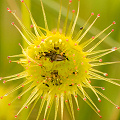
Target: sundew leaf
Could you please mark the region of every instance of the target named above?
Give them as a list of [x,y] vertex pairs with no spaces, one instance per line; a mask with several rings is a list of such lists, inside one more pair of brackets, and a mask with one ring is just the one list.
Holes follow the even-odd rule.
[[[85,88],[89,88],[94,93],[97,98],[99,102],[101,102],[100,95],[114,105],[116,108],[120,109],[120,107],[113,102],[109,99],[103,94],[97,90],[99,88],[103,90],[105,88],[97,86],[92,86],[91,81],[92,79],[96,80],[103,80],[110,83],[120,86],[120,84],[114,82],[115,79],[106,78],[108,74],[92,68],[95,66],[99,66],[108,64],[119,63],[118,61],[114,62],[101,63],[103,59],[97,59],[119,49],[115,47],[109,49],[103,50],[94,51],[95,48],[107,37],[115,30],[112,30],[89,49],[87,51],[83,49],[97,38],[104,32],[110,28],[110,27],[116,23],[114,22],[106,28],[95,36],[82,43],[80,43],[85,36],[96,21],[100,17],[99,13],[94,20],[85,32],[81,35],[80,33],[84,27],[79,31],[75,38],[72,37],[77,20],[79,13],[80,4],[80,0],[78,0],[78,7],[77,14],[74,21],[71,20],[74,26],[69,26],[70,30],[66,28],[68,17],[68,12],[65,20],[65,24],[63,25],[63,29],[62,33],[57,28],[57,32],[49,31],[47,24],[46,16],[42,2],[42,0],[40,0],[44,19],[45,24],[45,28],[38,27],[33,18],[31,13],[26,4],[23,0],[21,0],[27,9],[34,29],[35,34],[27,30],[27,29],[14,12],[7,8],[8,12],[12,14],[18,21],[21,26],[29,38],[30,42],[26,37],[13,21],[12,24],[20,33],[28,44],[29,45],[26,50],[19,42],[19,46],[21,47],[23,53],[22,57],[20,53],[20,55],[9,56],[8,58],[21,57],[18,61],[8,61],[11,62],[15,62],[22,65],[25,69],[25,71],[8,77],[0,77],[4,84],[13,80],[17,80],[21,78],[26,77],[27,81],[26,83],[19,86],[16,88],[22,88],[28,83],[32,83],[26,90],[20,93],[15,99],[19,99],[26,93],[31,90],[32,90],[31,94],[25,102],[24,104],[15,116],[15,119],[24,108],[28,108],[29,105],[35,100],[42,99],[39,109],[38,115],[36,120],[38,120],[42,111],[43,107],[46,106],[43,120],[47,119],[54,101],[56,102],[56,111],[59,104],[58,100],[60,99],[61,113],[61,120],[63,120],[63,112],[65,103],[69,103],[70,106],[68,108],[73,119],[75,120],[74,113],[75,110],[73,108],[74,106],[73,95],[75,100],[77,107],[78,112],[80,109],[77,98],[78,95],[98,114],[100,118],[102,117],[99,113],[100,111],[86,92]],[[0,97],[2,99],[10,93],[18,89],[14,89],[6,94]],[[51,8],[53,8],[58,5],[56,5],[50,1],[50,4],[55,5]],[[72,1],[70,0],[69,3],[68,8]],[[95,15],[91,12],[91,16]],[[72,11],[74,16],[75,11]],[[56,119],[57,113],[54,118]],[[96,55],[97,52],[100,55]],[[68,31],[65,33],[66,29]],[[58,13],[61,15],[61,12]],[[60,26],[60,22],[59,23]]]

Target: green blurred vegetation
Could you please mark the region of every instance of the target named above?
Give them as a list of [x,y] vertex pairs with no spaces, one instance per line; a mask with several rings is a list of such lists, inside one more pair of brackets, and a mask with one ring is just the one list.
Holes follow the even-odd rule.
[[[22,19],[27,14],[21,6],[21,2],[18,0],[0,0],[0,36],[0,76],[6,76],[17,73],[23,70],[21,66],[14,63],[9,64],[7,57],[7,56],[21,53],[21,50],[18,44],[19,42],[24,44],[24,43],[20,34],[19,33],[10,23],[14,21],[17,25],[19,28],[20,26],[13,16],[7,12],[6,8],[9,7],[14,11],[15,11],[18,16],[27,24],[28,27],[27,21],[25,22],[25,19]],[[90,16],[91,12],[94,12],[96,16],[99,12],[102,16],[97,21],[94,26],[87,35],[85,39],[87,39],[90,37],[95,35],[100,31],[105,28],[115,20],[117,24],[111,27],[115,29],[115,30],[99,47],[99,49],[111,48],[115,46],[118,47],[120,46],[120,1],[118,0],[81,0],[81,6],[79,19],[77,23],[75,34],[76,34],[79,29],[84,23],[88,18]],[[24,102],[23,100],[22,104],[19,100],[16,100],[9,108],[8,103],[15,97],[19,91],[12,94],[6,98],[2,100],[0,100],[0,120],[13,120],[15,115],[20,108]],[[115,106],[114,106],[103,98],[101,103],[98,102],[97,99],[93,93],[89,90],[87,90],[87,91],[93,100],[101,111],[101,115],[103,116],[102,120],[120,120],[120,111],[115,108]],[[56,28],[57,24],[57,20],[59,9],[59,0],[43,0],[44,5],[49,26],[50,29]],[[92,81],[92,85],[104,86],[107,89],[104,91],[102,91],[105,95],[117,104],[120,105],[120,88],[117,86],[113,85],[109,83],[97,81]],[[76,120],[99,120],[99,116],[80,98],[79,97],[80,110],[78,113],[76,109],[75,112],[76,116]],[[31,6],[31,10],[34,18],[38,25],[44,27],[44,24],[43,17],[39,0],[31,0],[30,2]],[[108,73],[110,78],[120,78],[120,64],[116,64],[112,65],[109,65],[98,68],[100,70]],[[1,80],[0,82],[0,96],[4,95],[7,91],[9,91],[21,83],[21,80],[17,81],[14,81],[10,83],[4,85]],[[120,50],[119,50],[114,53],[111,54],[104,57],[103,56],[103,61],[120,61]],[[61,27],[61,29],[64,21],[64,20],[68,2],[68,0],[63,0],[63,4],[64,8],[62,12]],[[77,1],[73,0],[73,2],[71,6],[71,10],[73,9],[77,10]],[[31,116],[32,120],[34,120],[35,119],[37,114],[33,112]],[[65,117],[66,119],[70,119],[68,114],[66,110],[65,112]],[[23,116],[16,118],[19,120],[24,120]],[[111,29],[110,27],[109,31],[108,29],[103,36],[108,33]],[[39,105],[35,108],[34,112],[36,112]],[[95,16],[90,20],[90,24],[95,17]],[[72,17],[69,17],[69,23],[71,18]],[[98,40],[102,38],[100,36],[100,38]]]

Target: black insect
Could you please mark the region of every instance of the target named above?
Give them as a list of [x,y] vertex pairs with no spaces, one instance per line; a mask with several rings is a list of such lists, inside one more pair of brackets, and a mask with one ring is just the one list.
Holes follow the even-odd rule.
[[77,74],[79,72],[73,72],[73,74]]
[[45,83],[42,84],[45,84],[48,88],[49,86],[49,85]]
[[75,74],[75,72],[72,73]]
[[45,75],[40,75],[43,77],[45,77]]
[[84,29],[82,28],[84,27],[80,27],[80,30]]

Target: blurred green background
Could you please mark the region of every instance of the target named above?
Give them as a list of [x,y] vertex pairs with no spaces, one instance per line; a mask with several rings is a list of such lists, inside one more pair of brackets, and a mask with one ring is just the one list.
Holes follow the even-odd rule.
[[[19,0],[0,0],[0,76],[6,76],[17,73],[22,71],[22,67],[14,63],[9,64],[9,59],[8,61],[7,56],[11,55],[20,54],[21,50],[18,43],[22,43],[26,46],[22,39],[21,35],[19,33],[10,23],[14,21],[19,28],[20,26],[16,20],[6,9],[8,6],[12,10],[22,19],[26,26],[30,29],[30,23],[27,12]],[[90,37],[95,35],[112,23],[115,20],[117,24],[108,30],[101,36],[97,39],[99,40],[105,35],[113,28],[116,30],[97,48],[102,49],[116,47],[120,47],[120,0],[81,0],[81,5],[79,19],[76,26],[75,35],[81,26],[83,26],[85,22],[93,11],[96,15],[91,19],[89,23],[91,23],[99,12],[101,16],[97,21],[84,39],[89,39]],[[20,91],[14,93],[0,101],[0,120],[14,120],[14,116],[20,108],[24,102],[27,97],[28,93],[20,100],[16,100],[9,108],[8,104],[18,93],[23,90],[18,90]],[[98,102],[94,94],[90,90],[86,90],[101,111],[101,115],[103,116],[102,120],[120,120],[120,111],[113,106],[113,105],[103,98],[101,103]],[[57,27],[57,20],[59,9],[59,0],[43,0],[49,27],[51,30]],[[109,98],[114,102],[120,106],[120,87],[107,83],[103,81],[92,81],[92,85],[104,86],[107,89],[104,91],[100,90]],[[98,115],[80,98],[79,99],[80,109],[79,113],[75,108],[76,120],[98,120],[100,119]],[[43,15],[41,11],[40,0],[25,0],[32,12],[34,18],[38,25],[44,27]],[[108,73],[110,78],[120,78],[120,64],[110,65],[102,66],[97,69]],[[19,80],[4,84],[0,80],[0,96],[4,95],[4,94],[12,89],[24,80]],[[120,50],[117,51],[104,57],[103,56],[103,61],[120,61]],[[61,23],[61,29],[65,18],[68,2],[68,0],[63,0],[63,7]],[[24,110],[16,120],[25,120],[26,116],[30,109]],[[36,120],[37,111],[39,104],[35,109],[31,116],[31,120]],[[74,9],[77,10],[77,0],[73,0],[70,10]],[[65,119],[71,120],[70,119],[68,114],[66,110],[64,115]],[[69,17],[69,23],[71,18],[71,13]],[[54,116],[54,113],[51,114]],[[52,118],[49,119],[52,120]]]

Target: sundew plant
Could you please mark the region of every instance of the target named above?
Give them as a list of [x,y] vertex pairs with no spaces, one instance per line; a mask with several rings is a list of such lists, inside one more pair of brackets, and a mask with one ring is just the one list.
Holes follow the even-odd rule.
[[[76,35],[74,33],[76,24],[78,19],[80,7],[80,0],[73,1],[78,2],[77,11],[72,10],[72,16],[71,21],[68,25],[68,18],[70,10],[70,6],[72,5],[72,0],[68,0],[68,7],[66,17],[63,24],[63,27],[61,27],[61,18],[62,4],[62,0],[60,0],[60,8],[58,16],[58,22],[54,24],[56,24],[56,30],[53,31],[49,29],[47,22],[47,18],[42,0],[40,0],[41,5],[44,19],[45,29],[37,25],[26,3],[22,0],[21,1],[23,5],[25,5],[30,17],[32,23],[31,28],[34,29],[34,33],[28,30],[18,17],[15,12],[8,8],[7,7],[8,12],[12,14],[16,18],[18,22],[21,26],[24,31],[24,34],[22,31],[14,22],[11,23],[19,32],[28,45],[25,49],[19,42],[19,46],[22,48],[22,53],[18,55],[8,56],[9,61],[10,63],[14,62],[23,66],[24,70],[22,72],[9,76],[0,78],[4,84],[11,81],[16,81],[20,79],[24,78],[24,82],[4,95],[0,97],[2,99],[10,94],[23,87],[28,85],[27,89],[19,94],[13,101],[8,104],[10,106],[17,99],[21,99],[22,96],[29,91],[31,91],[28,98],[26,100],[20,110],[16,113],[15,118],[19,118],[19,114],[21,113],[23,109],[28,108],[32,103],[32,107],[26,119],[28,119],[31,113],[38,101],[41,101],[37,116],[36,115],[36,120],[40,118],[42,110],[44,110],[43,120],[48,120],[51,112],[53,103],[54,103],[54,120],[57,120],[58,112],[60,110],[61,120],[64,120],[64,108],[66,107],[69,113],[72,120],[76,118],[74,114],[75,109],[80,110],[79,102],[77,97],[80,96],[96,113],[101,119],[100,110],[91,98],[87,92],[86,88],[92,91],[95,95],[98,101],[101,102],[101,97],[105,98],[108,101],[112,104],[118,109],[120,109],[120,107],[113,102],[108,98],[101,92],[98,90],[100,89],[104,90],[105,88],[100,86],[96,86],[92,85],[91,81],[99,80],[103,80],[117,86],[120,86],[115,80],[119,80],[112,78],[107,78],[108,74],[96,69],[100,66],[117,63],[120,63],[119,61],[109,62],[103,62],[102,57],[115,51],[120,48],[115,47],[107,49],[100,50],[96,50],[97,47],[115,30],[111,28],[116,23],[114,21],[102,31],[96,35],[84,41],[84,38],[94,24],[100,16],[100,14],[95,15],[92,12],[91,14],[86,22],[79,30]],[[94,43],[99,36],[103,34],[106,30],[110,30],[110,32],[96,43],[89,48],[87,47]],[[84,29],[89,21],[94,16],[96,17],[86,30]],[[75,108],[73,104],[74,100],[76,104]],[[15,57],[19,60],[14,60]]]

